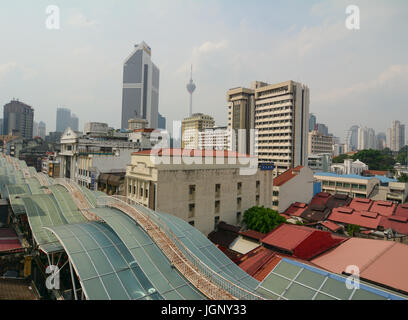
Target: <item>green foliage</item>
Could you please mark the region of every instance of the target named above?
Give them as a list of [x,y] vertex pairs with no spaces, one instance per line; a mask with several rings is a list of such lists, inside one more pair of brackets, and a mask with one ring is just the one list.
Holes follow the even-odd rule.
[[396,157],[396,162],[400,163],[402,165],[406,165],[408,160],[408,146],[403,146],[405,147],[401,148]]
[[244,212],[243,222],[246,224],[249,229],[257,231],[263,233],[268,233],[282,223],[287,220],[283,217],[276,211],[269,208],[255,206],[250,208]]
[[348,224],[347,231],[350,236],[353,236],[355,232],[359,232],[360,230],[360,226],[356,225],[354,225],[350,224],[349,226]]
[[344,161],[345,160],[349,158],[350,157],[346,154],[342,154],[338,156],[333,158],[332,161],[334,163],[343,163]]
[[404,173],[402,173],[401,176],[398,177],[398,182],[408,183],[408,175]]
[[371,150],[362,150],[357,153],[353,156],[353,160],[359,160],[367,164],[370,170],[391,170],[395,164],[395,160],[392,155],[386,150],[375,150],[369,149]]

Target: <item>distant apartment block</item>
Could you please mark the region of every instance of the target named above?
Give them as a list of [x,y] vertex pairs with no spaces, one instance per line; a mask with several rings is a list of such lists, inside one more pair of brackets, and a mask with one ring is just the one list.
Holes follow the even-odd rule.
[[392,123],[392,127],[387,129],[386,141],[387,147],[391,149],[391,151],[396,151],[396,152],[400,151],[401,148],[405,146],[405,125],[401,124],[401,122],[399,121],[393,121]]
[[181,134],[182,138],[182,148],[189,149],[199,149],[199,132],[209,128],[213,128],[215,123],[213,117],[200,113],[196,113],[189,117],[185,118],[182,122]]
[[199,132],[198,145],[198,149],[213,150],[231,150],[231,141],[232,135],[231,131],[226,127],[214,127],[212,128],[207,128]]
[[34,109],[30,106],[24,103],[17,100],[13,100],[4,106],[3,125],[3,135],[12,135],[19,136],[26,139],[33,139],[33,129]]
[[308,155],[315,154],[328,153],[332,153],[333,151],[334,140],[332,136],[325,135],[316,130],[314,130],[308,133]]

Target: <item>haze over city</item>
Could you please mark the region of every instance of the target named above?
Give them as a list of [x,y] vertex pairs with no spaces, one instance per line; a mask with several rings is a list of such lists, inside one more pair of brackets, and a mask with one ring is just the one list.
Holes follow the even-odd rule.
[[160,70],[160,91],[159,112],[167,118],[167,127],[171,130],[172,120],[182,120],[188,113],[189,97],[185,87],[188,82],[191,64],[196,85],[193,112],[203,112],[213,115],[217,124],[227,125],[226,91],[238,86],[249,86],[250,82],[257,80],[273,83],[291,79],[307,84],[310,89],[310,112],[316,114],[319,122],[325,123],[334,135],[344,138],[346,131],[354,124],[372,127],[378,132],[385,132],[392,120],[406,118],[408,101],[406,93],[408,82],[407,45],[404,24],[408,11],[407,1],[366,1],[354,1],[360,8],[361,30],[348,30],[345,25],[347,1],[258,1],[244,2],[228,1],[93,1],[53,1],[61,10],[60,30],[48,30],[45,26],[47,1],[2,2],[0,13],[2,48],[0,55],[0,93],[2,106],[15,97],[35,108],[35,121],[46,121],[47,131],[55,131],[56,107],[69,107],[80,119],[80,130],[87,121],[108,122],[110,126],[120,128],[123,62],[136,44],[145,41],[152,49],[152,59]]

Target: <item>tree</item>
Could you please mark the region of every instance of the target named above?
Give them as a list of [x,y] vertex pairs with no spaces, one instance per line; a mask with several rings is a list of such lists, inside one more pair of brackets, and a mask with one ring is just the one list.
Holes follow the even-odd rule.
[[360,226],[351,224],[350,223],[347,227],[347,231],[348,233],[351,237],[355,235],[354,234],[355,232],[359,232],[360,230]]
[[255,206],[250,208],[244,212],[243,222],[246,224],[249,229],[257,231],[263,233],[268,233],[282,223],[287,220],[283,217],[276,211],[269,208]]
[[398,182],[408,183],[408,175],[404,173],[402,173],[398,178]]
[[353,160],[359,160],[368,165],[370,170],[391,170],[395,164],[395,160],[392,155],[386,151],[382,150],[375,150],[369,149],[371,150],[362,150],[357,153],[353,156]]
[[397,162],[403,165],[407,164],[408,156],[408,146],[403,146],[405,147],[401,148],[396,157],[396,162]]
[[350,157],[346,154],[342,154],[338,156],[333,158],[332,161],[332,163],[343,163],[345,159],[347,159]]

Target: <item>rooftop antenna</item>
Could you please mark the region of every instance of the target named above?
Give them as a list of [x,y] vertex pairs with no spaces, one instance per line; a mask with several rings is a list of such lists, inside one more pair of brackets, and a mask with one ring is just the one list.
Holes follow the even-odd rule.
[[196,86],[192,79],[192,64],[191,67],[190,80],[186,87],[188,92],[189,92],[190,96],[189,116],[190,118],[192,115],[192,97],[194,90],[195,92]]

